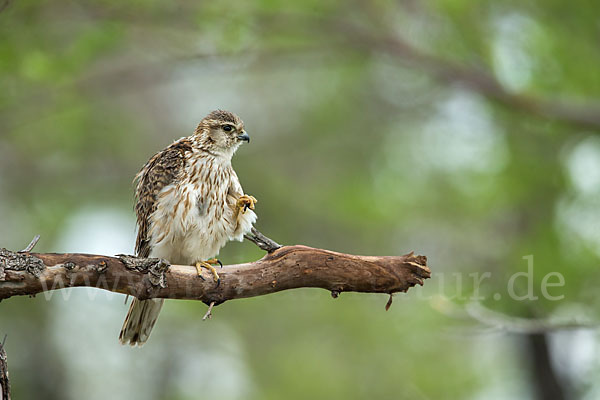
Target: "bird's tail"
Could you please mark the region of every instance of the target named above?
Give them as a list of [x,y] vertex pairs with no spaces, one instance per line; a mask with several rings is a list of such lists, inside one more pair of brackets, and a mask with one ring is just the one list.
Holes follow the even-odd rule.
[[156,322],[165,299],[159,299],[139,300],[134,298],[131,304],[119,336],[119,340],[121,344],[128,344],[132,346],[142,346],[147,340]]

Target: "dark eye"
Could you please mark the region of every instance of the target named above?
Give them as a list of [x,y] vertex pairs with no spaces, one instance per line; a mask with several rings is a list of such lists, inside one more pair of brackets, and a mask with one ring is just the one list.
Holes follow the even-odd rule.
[[233,126],[231,125],[225,125],[224,127],[223,125],[223,130],[227,132],[231,131],[233,130]]

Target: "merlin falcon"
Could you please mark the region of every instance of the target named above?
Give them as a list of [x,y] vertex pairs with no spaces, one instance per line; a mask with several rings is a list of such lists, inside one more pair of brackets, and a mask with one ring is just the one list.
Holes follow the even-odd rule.
[[[232,156],[243,142],[249,142],[250,138],[244,129],[244,123],[238,116],[228,111],[216,110],[207,115],[199,124],[191,136],[181,138],[152,157],[136,176],[136,203],[137,227],[136,256],[167,259],[172,264],[195,265],[201,279],[203,268],[208,269],[217,286],[220,282],[218,271],[212,266],[220,262],[215,258],[220,250],[228,241],[235,240],[242,241],[245,234],[250,231],[257,218],[254,212],[256,199],[244,193],[231,163]],[[147,341],[165,299],[134,300],[130,307],[119,336],[120,344],[142,345]]]

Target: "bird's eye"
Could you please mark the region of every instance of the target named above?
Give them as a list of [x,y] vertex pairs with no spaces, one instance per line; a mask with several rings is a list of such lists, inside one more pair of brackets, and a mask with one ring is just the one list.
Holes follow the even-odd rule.
[[227,132],[231,131],[233,130],[233,126],[231,125],[225,125],[224,127],[223,125],[223,130]]

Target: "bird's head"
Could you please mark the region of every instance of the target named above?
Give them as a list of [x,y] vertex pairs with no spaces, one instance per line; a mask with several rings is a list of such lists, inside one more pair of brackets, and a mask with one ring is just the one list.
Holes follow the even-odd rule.
[[249,142],[250,138],[244,129],[244,123],[238,116],[230,112],[221,110],[215,110],[202,119],[195,131],[194,134],[199,140],[203,147],[210,151],[220,155],[231,157],[243,141]]

